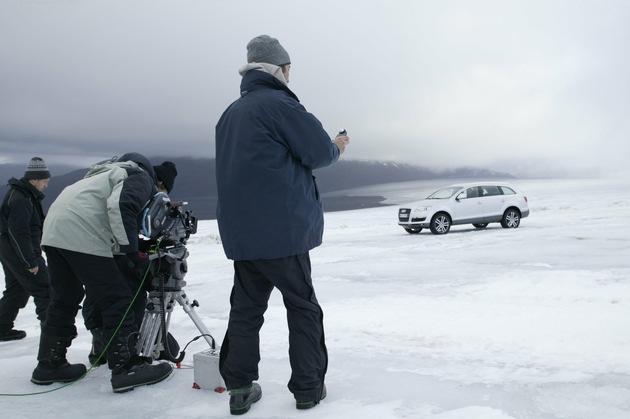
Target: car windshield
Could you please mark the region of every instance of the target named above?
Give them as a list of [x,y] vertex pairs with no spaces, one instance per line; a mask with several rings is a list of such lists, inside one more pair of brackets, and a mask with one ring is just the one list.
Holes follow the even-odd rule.
[[457,186],[451,186],[453,187],[449,187],[441,189],[428,196],[427,199],[446,199],[450,198],[459,191],[463,187]]

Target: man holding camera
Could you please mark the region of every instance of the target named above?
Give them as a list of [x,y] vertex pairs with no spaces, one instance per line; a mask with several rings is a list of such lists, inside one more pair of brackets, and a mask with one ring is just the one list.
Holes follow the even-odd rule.
[[309,251],[322,243],[323,211],[312,170],[333,164],[344,150],[349,139],[344,133],[331,140],[319,121],[303,107],[288,86],[290,66],[290,56],[275,38],[264,35],[251,39],[247,46],[247,65],[241,68],[241,97],[228,107],[216,125],[216,175],[218,190],[217,219],[222,242],[227,258],[234,260],[235,277],[230,299],[231,308],[227,331],[220,352],[220,371],[230,393],[230,413],[243,414],[263,395],[258,383],[259,334],[270,295],[274,287],[279,289],[284,299],[289,327],[289,355],[292,372],[288,387],[295,397],[297,409],[308,409],[317,405],[326,395],[324,381],[328,360],[324,337],[323,315],[312,284]]
[[137,354],[136,345],[138,334],[133,311],[129,309],[133,298],[128,285],[116,264],[113,255],[122,252],[135,263],[141,263],[138,254],[138,215],[155,194],[155,174],[149,161],[137,152],[122,155],[116,162],[93,166],[84,178],[65,188],[51,206],[43,230],[42,245],[46,253],[50,271],[51,300],[41,334],[37,365],[30,380],[36,384],[46,385],[55,382],[71,382],[85,375],[86,367],[82,364],[69,364],[66,358],[67,349],[77,334],[75,318],[85,292],[93,298],[102,314],[104,338],[109,344],[107,355],[109,367],[112,371],[111,384],[114,392],[126,392],[138,386],[156,383],[165,379],[172,373],[172,367],[167,363],[151,364]]

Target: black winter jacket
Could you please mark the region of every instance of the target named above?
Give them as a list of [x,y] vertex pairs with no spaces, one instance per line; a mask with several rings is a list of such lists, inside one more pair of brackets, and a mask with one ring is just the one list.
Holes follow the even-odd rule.
[[8,239],[23,265],[28,269],[38,266],[36,257],[42,254],[40,243],[45,215],[41,203],[44,198],[44,194],[28,183],[27,179],[21,179],[11,178],[8,183],[10,187],[3,200],[0,210],[0,234]]

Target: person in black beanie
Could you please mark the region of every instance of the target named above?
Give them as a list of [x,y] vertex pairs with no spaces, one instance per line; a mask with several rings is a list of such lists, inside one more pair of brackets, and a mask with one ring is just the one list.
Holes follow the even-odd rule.
[[27,336],[25,331],[13,329],[19,310],[25,307],[31,295],[33,298],[37,317],[42,323],[45,319],[49,301],[49,272],[40,247],[43,224],[45,216],[41,202],[44,198],[43,192],[48,185],[51,174],[44,161],[39,157],[32,157],[21,179],[12,178],[8,181],[9,187],[0,209],[0,261],[4,269],[6,287],[0,302],[0,341],[20,340]]
[[154,171],[156,175],[157,187],[158,191],[166,192],[167,194],[171,192],[174,186],[175,179],[178,173],[176,167],[174,163],[170,161],[165,161],[159,165],[153,166]]
[[[161,164],[153,166],[156,177],[156,187],[158,192],[164,192],[168,194],[172,191],[177,173],[176,165],[172,162],[166,161]],[[136,266],[123,258],[116,258],[120,269],[127,280],[131,289],[134,294],[140,286],[144,277],[144,273],[148,262],[140,266]],[[142,323],[146,306],[147,292],[139,292],[132,308],[136,316],[136,322],[139,329]],[[176,343],[170,335],[169,337],[172,341],[171,349],[175,350],[174,346]]]

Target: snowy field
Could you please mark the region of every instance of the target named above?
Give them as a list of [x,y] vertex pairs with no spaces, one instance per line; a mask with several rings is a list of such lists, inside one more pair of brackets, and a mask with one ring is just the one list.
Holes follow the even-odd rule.
[[[503,229],[496,223],[481,231],[469,226],[455,226],[447,236],[435,236],[426,231],[411,236],[396,224],[397,206],[327,213],[324,244],[311,253],[315,286],[324,313],[330,362],[327,377],[328,398],[311,411],[297,411],[286,384],[290,374],[285,313],[279,293],[274,292],[262,332],[260,375],[263,397],[244,417],[254,418],[435,419],[501,419],[518,418],[617,419],[630,418],[630,180],[522,180],[513,182],[528,195],[531,212],[518,229]],[[203,338],[190,344],[183,365],[167,381],[120,395],[111,392],[109,370],[103,367],[92,370],[83,380],[68,387],[34,385],[28,380],[36,363],[39,328],[31,304],[18,316],[17,327],[28,331],[26,340],[0,343],[0,414],[5,418],[229,418],[228,394],[193,389],[193,354],[208,348]],[[190,251],[187,293],[201,304],[197,312],[220,343],[225,332],[233,267],[223,254],[215,221],[203,221],[188,245]],[[396,184],[379,191],[396,203],[423,198],[435,187],[453,183],[447,182]],[[170,329],[182,347],[199,332],[187,315],[177,307]],[[86,363],[91,338],[79,317],[80,335],[69,350],[69,361]]]

